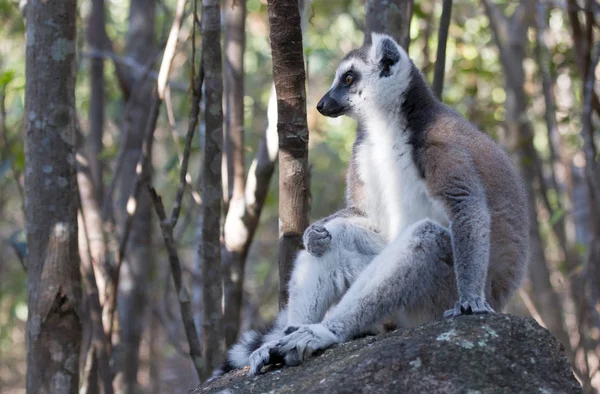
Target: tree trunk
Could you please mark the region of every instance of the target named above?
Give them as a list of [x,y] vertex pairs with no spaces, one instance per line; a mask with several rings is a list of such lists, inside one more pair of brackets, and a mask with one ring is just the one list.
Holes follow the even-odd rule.
[[434,71],[433,90],[438,99],[442,100],[442,93],[444,82],[445,67],[446,47],[448,36],[449,27],[451,19],[452,4],[452,0],[444,0],[438,35],[438,42],[437,53]]
[[204,154],[203,163],[202,190],[203,195],[202,209],[201,240],[198,252],[202,269],[203,331],[203,360],[204,372],[208,373],[215,369],[220,361],[224,347],[223,339],[221,303],[223,291],[222,287],[220,241],[220,225],[222,190],[222,166],[223,118],[222,105],[223,89],[221,57],[220,8],[219,0],[202,0],[202,48],[206,97]]
[[244,75],[243,58],[245,46],[245,24],[246,0],[227,0],[225,4],[226,25],[225,34],[225,144],[227,163],[227,173],[222,175],[229,178],[227,183],[231,188],[229,203],[224,224],[223,243],[222,247],[224,306],[223,326],[225,334],[225,347],[230,347],[237,338],[240,322],[240,313],[242,301],[244,272],[245,265],[243,255],[245,242],[248,237],[248,229],[244,222],[245,204],[244,128]]
[[[224,223],[224,243],[222,247],[222,265],[224,269],[225,323],[226,343],[228,347],[236,338],[240,330],[243,299],[243,290],[246,259],[256,231],[274,170],[279,151],[277,131],[277,105],[275,87],[272,85],[267,111],[267,120],[264,133],[259,143],[256,155],[250,167],[245,185],[243,205],[241,210],[237,202],[232,200]],[[299,8],[302,21],[301,25],[304,32],[306,15],[304,1],[299,1]],[[225,279],[230,275],[231,279]],[[230,272],[228,267],[232,267]]]
[[[103,163],[99,156],[103,150],[104,108],[104,59],[100,57],[93,57],[90,61],[90,99],[89,132],[88,140],[89,154],[88,160],[95,191],[95,197],[99,206],[102,206],[103,194],[104,193],[102,176],[103,168]],[[103,50],[105,47],[105,19],[104,0],[92,0],[92,11],[88,20],[87,38],[89,46],[96,50]]]
[[366,0],[366,6],[365,43],[371,43],[371,32],[389,34],[408,52],[410,40],[410,26],[413,10],[413,0]]
[[25,176],[27,235],[28,254],[27,259],[29,308],[27,326],[27,393],[77,393],[79,381],[79,360],[81,336],[81,276],[79,270],[77,208],[78,195],[75,162],[75,101],[76,1],[47,2],[34,0],[27,3],[26,90],[26,149]]
[[308,142],[309,137],[306,112],[305,72],[303,55],[301,21],[298,2],[293,0],[268,0],[268,9],[273,66],[273,74],[277,98],[279,149],[279,224],[279,303],[280,309],[286,306],[288,295],[287,286],[290,277],[293,261],[297,253],[302,247],[302,235],[309,221]]
[[[131,393],[136,391],[139,362],[139,347],[144,325],[145,311],[148,301],[147,289],[151,254],[151,224],[152,212],[146,185],[151,181],[151,166],[145,166],[141,181],[139,197],[136,201],[128,201],[136,174],[136,168],[144,140],[148,115],[151,111],[152,82],[148,81],[142,85],[140,94],[129,95],[128,109],[123,127],[128,130],[128,138],[121,142],[126,144],[120,179],[120,191],[118,205],[120,209],[121,229],[127,217],[127,212],[133,209],[132,204],[138,204],[119,278],[119,297],[118,304],[120,336],[122,356],[121,376],[118,382],[117,392]],[[126,42],[126,55],[140,64],[147,64],[155,52],[154,44],[155,0],[131,0],[129,19],[129,29]]]

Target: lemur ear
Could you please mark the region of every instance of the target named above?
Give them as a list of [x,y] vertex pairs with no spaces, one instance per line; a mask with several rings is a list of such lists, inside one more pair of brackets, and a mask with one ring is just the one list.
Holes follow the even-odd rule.
[[397,45],[391,37],[384,35],[374,33],[372,36],[372,42],[375,49],[375,55],[378,66],[380,70],[380,77],[387,77],[391,75],[391,67],[400,61],[401,55]]

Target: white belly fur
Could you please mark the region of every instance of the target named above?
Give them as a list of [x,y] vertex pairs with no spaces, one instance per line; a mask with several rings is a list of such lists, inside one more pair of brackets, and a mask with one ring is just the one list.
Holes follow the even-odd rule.
[[447,227],[447,217],[441,203],[431,198],[426,188],[425,182],[420,177],[413,160],[411,148],[406,137],[408,133],[398,129],[392,130],[383,125],[369,124],[368,135],[360,146],[357,153],[358,169],[359,176],[364,183],[366,199],[361,205],[369,218],[375,222],[384,236],[389,242],[395,239],[409,226],[425,218],[429,218]]

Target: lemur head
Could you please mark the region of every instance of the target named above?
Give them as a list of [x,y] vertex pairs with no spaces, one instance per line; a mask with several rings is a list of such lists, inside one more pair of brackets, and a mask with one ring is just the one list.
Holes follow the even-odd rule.
[[407,88],[409,84],[413,65],[404,49],[389,36],[381,34],[372,33],[372,44],[368,44],[347,54],[337,69],[332,86],[319,102],[316,109],[322,114],[329,117],[337,117],[343,115],[347,115],[354,118],[362,118],[372,113],[398,104],[398,100]]

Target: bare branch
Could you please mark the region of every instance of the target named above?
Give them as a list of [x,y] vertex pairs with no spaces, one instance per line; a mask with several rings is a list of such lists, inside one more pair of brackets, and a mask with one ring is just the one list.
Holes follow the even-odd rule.
[[[147,76],[151,79],[158,81],[160,73],[155,71],[150,70],[149,72],[145,72],[146,66],[137,62],[132,58],[120,56],[113,52],[95,49],[92,49],[88,51],[82,51],[81,55],[85,57],[93,58],[111,59],[115,63],[119,64],[132,70],[136,80],[133,82],[132,87],[127,90],[131,92],[135,91],[135,86],[139,80]],[[183,92],[187,91],[186,85],[172,80],[167,80],[166,84],[173,89]],[[159,51],[162,51],[162,47]],[[128,98],[128,95],[124,98]]]
[[444,82],[446,47],[448,36],[448,32],[451,19],[452,4],[452,0],[444,0],[438,35],[438,41],[437,54],[434,71],[433,90],[437,97],[441,100]]
[[158,92],[158,96],[160,100],[164,100],[165,87],[167,86],[171,66],[174,56],[183,19],[185,6],[185,0],[177,0],[175,17],[169,34],[164,53],[157,80]]
[[[103,173],[104,163],[100,156],[103,149],[104,119],[105,99],[104,58],[92,58],[90,64],[90,87],[89,134],[87,139],[89,152],[88,159],[94,187],[96,193],[95,197],[99,204],[102,204],[104,186],[103,177]],[[87,41],[90,46],[102,48],[106,41],[104,0],[92,0],[92,10],[87,21]]]
[[189,177],[188,171],[189,158],[191,149],[191,145],[198,123],[200,108],[200,104],[202,97],[202,86],[204,79],[204,70],[201,59],[199,74],[193,85],[193,95],[189,118],[188,119],[188,128],[181,162],[180,179],[171,215],[172,226],[175,227],[177,223],[181,207],[183,195],[185,190],[186,184],[189,185],[187,178]]
[[172,220],[167,219],[161,197],[158,195],[153,187],[149,186],[150,195],[152,200],[155,211],[160,221],[160,225],[164,242],[167,250],[172,275],[176,290],[181,312],[181,316],[189,346],[189,354],[198,376],[201,381],[204,374],[200,342],[193,318],[193,314],[190,296],[188,291],[183,283],[181,265],[174,243],[172,229]]
[[[97,363],[101,386],[101,392],[105,394],[109,394],[113,393],[112,380],[112,375],[109,362],[110,356],[110,342],[105,334],[102,319],[102,311],[96,279],[92,263],[93,260],[89,246],[87,250],[88,255],[81,259],[81,269],[90,310],[92,338],[88,356],[86,359],[86,371],[94,366],[87,363]],[[84,236],[85,242],[90,246],[90,239],[87,230],[87,225],[84,211],[81,206],[81,199],[80,202],[80,222],[79,227],[82,231]]]
[[[130,137],[128,123],[127,123],[124,129],[113,169],[113,174],[108,189],[107,189],[103,200],[102,211],[102,215],[105,220],[113,220],[112,208],[113,200],[113,195],[122,169],[128,142]],[[154,55],[146,64],[141,75],[135,84],[132,91],[131,96],[138,97],[143,91],[143,86],[146,82],[146,77],[150,72],[155,59]],[[132,108],[134,100],[130,96],[124,111],[124,119],[127,119]],[[159,51],[155,54],[158,55]]]

